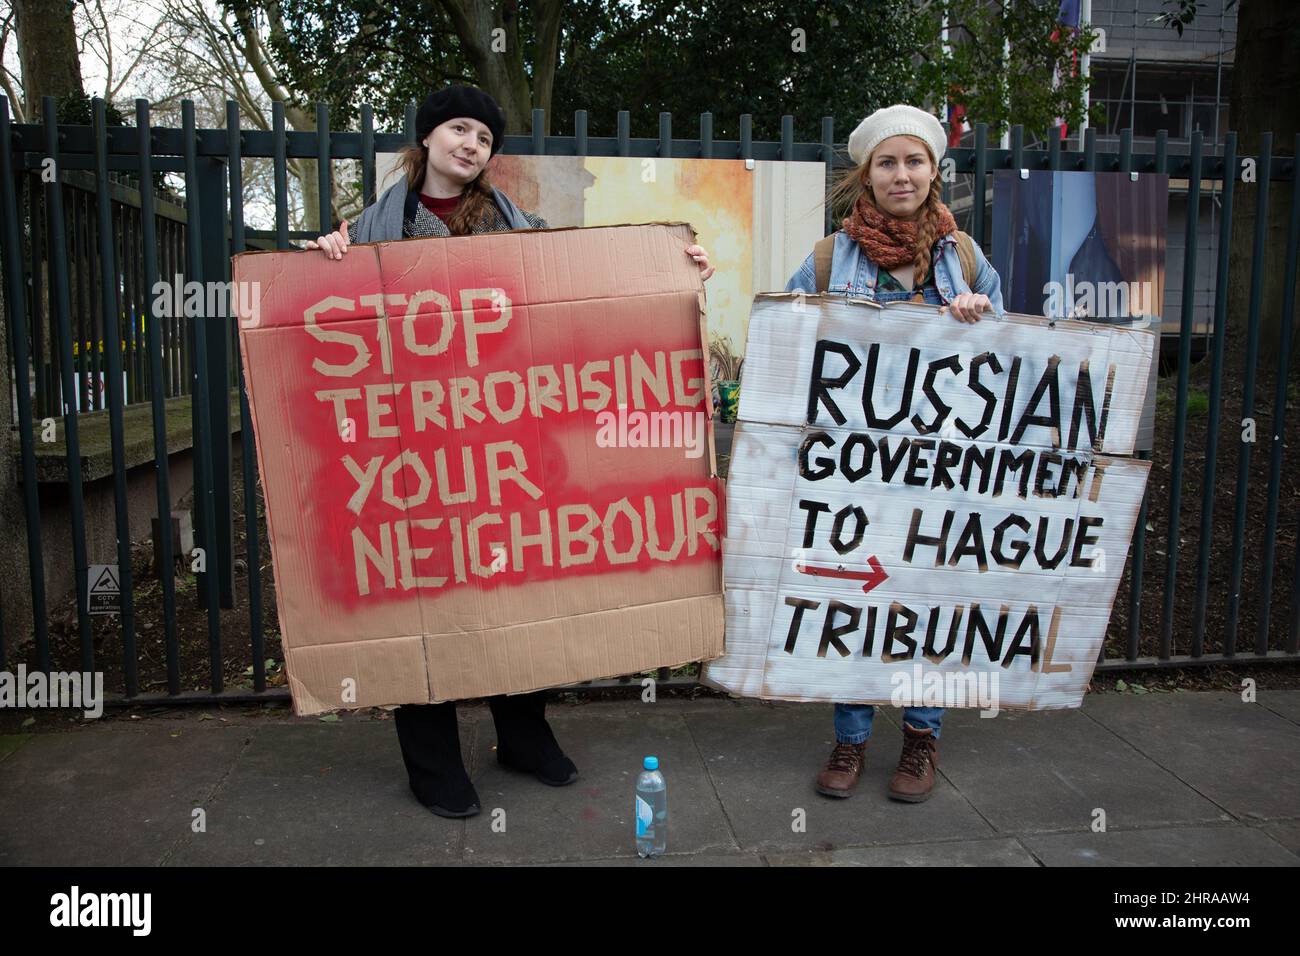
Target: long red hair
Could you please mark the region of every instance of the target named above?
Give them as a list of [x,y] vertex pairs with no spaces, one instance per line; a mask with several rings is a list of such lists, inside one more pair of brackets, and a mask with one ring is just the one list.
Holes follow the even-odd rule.
[[[493,203],[492,186],[485,168],[466,188],[458,205],[446,223],[452,235],[468,235],[479,224]],[[398,155],[398,165],[405,175],[408,191],[419,191],[426,176],[429,149],[421,143],[402,146]]]

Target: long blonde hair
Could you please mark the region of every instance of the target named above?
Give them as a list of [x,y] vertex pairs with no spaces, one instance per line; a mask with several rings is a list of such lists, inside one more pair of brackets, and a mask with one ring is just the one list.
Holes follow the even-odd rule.
[[[492,186],[485,168],[466,188],[456,209],[446,221],[448,228],[452,235],[467,235],[479,224],[493,203]],[[398,167],[404,174],[408,191],[419,191],[427,174],[428,148],[419,142],[401,147],[398,154]]]
[[[831,210],[833,221],[838,222],[853,214],[860,200],[889,216],[877,203],[869,185],[869,171],[874,150],[862,163],[841,173],[829,192],[827,202]],[[919,288],[930,271],[933,246],[939,235],[939,210],[942,205],[942,189],[938,175],[931,180],[929,192],[919,210],[917,239],[913,262],[913,288]],[[937,162],[929,144],[915,137],[909,137],[923,143],[932,166],[937,169]]]

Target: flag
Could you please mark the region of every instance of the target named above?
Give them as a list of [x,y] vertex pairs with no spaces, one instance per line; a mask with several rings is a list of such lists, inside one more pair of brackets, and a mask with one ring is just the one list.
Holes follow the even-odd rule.
[[949,89],[947,112],[947,120],[949,124],[948,148],[959,148],[962,135],[969,130],[970,126],[966,119],[967,113],[964,103],[958,102],[957,97],[961,96],[962,92],[958,87],[954,86]]
[[[1049,38],[1053,42],[1057,42],[1067,35],[1066,31],[1073,32],[1078,30],[1080,19],[1080,0],[1061,0],[1058,10],[1056,25]],[[1063,142],[1068,136],[1068,125],[1065,118],[1057,116],[1057,123],[1060,128],[1060,137]],[[1077,75],[1078,69],[1077,53],[1071,53],[1071,77]],[[1060,68],[1054,66],[1053,90],[1060,86]]]

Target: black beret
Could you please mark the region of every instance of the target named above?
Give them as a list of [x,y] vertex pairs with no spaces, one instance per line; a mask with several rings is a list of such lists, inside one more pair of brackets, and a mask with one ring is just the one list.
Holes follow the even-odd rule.
[[433,129],[449,120],[462,117],[477,119],[488,127],[492,135],[491,156],[502,147],[505,124],[505,116],[497,102],[487,93],[477,88],[460,85],[451,85],[428,96],[418,110],[416,120],[416,141],[422,143]]

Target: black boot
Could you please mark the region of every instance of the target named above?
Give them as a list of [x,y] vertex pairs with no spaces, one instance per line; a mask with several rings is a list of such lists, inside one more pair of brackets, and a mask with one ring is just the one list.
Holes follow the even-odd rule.
[[498,736],[497,757],[499,763],[513,769],[534,774],[543,783],[553,786],[562,786],[574,782],[578,776],[577,768],[560,748],[545,718],[545,691],[530,694],[493,696],[488,699]]
[[455,705],[453,701],[439,704],[403,705],[394,710],[395,723],[411,789],[418,800],[436,815],[453,818],[473,816],[480,812],[479,799],[462,762]]

